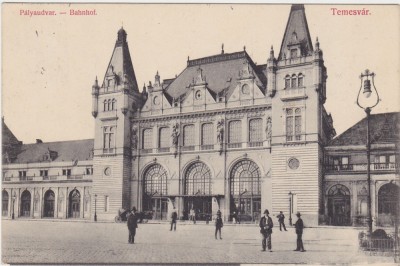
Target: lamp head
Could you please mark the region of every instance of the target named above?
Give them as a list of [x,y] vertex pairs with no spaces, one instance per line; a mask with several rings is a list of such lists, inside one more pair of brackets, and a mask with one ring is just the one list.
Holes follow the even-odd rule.
[[364,79],[364,88],[363,93],[366,98],[369,98],[370,97],[372,92],[371,89],[371,84],[370,80],[366,79],[365,81]]

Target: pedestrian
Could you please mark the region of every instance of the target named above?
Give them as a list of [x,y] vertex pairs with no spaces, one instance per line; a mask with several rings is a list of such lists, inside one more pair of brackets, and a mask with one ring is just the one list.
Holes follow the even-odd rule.
[[236,225],[237,221],[237,215],[235,211],[234,211],[232,215],[233,224],[234,222]]
[[135,207],[132,207],[132,209],[131,213],[128,217],[127,224],[129,232],[129,238],[128,242],[131,244],[134,244],[134,240],[136,232],[136,230],[138,227],[137,223],[138,219],[138,218]]
[[194,210],[192,207],[190,210],[190,220],[194,222],[195,223],[194,221],[195,217]]
[[266,251],[266,247],[268,246],[268,250],[272,253],[271,234],[272,234],[273,222],[270,216],[269,217],[269,212],[267,208],[264,212],[264,216],[260,219],[260,221],[259,225],[261,229],[260,232],[261,233],[263,238],[262,241],[262,251]]
[[285,232],[286,230],[287,232],[284,221],[285,217],[282,211],[281,210],[279,215],[277,215],[277,216],[279,223],[280,227],[280,231],[282,231],[282,225],[283,227]]
[[219,237],[222,241],[221,233],[221,230],[223,226],[223,221],[221,217],[221,212],[219,209],[217,212],[217,216],[215,220],[215,239],[217,239],[217,232],[219,232]]
[[296,231],[297,237],[297,248],[293,251],[296,251],[305,252],[302,240],[303,228],[304,228],[303,219],[302,221],[300,212],[297,212],[296,217],[297,215],[298,219],[295,224]]
[[171,226],[170,230],[171,232],[174,225],[174,231],[176,231],[177,215],[176,209],[174,208],[171,215]]

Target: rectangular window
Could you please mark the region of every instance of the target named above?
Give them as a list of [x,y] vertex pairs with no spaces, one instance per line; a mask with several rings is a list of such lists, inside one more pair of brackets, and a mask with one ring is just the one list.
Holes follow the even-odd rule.
[[290,109],[286,109],[286,140],[289,141],[300,141],[302,138],[302,122],[301,109],[299,108],[288,108]]
[[105,153],[109,153],[114,151],[115,143],[114,139],[115,127],[104,127],[103,130],[103,150]]
[[40,170],[40,176],[45,177],[49,176],[48,175],[48,170]]
[[183,146],[193,146],[195,145],[194,126],[195,125],[187,125],[183,127]]
[[241,134],[242,128],[240,119],[235,121],[231,121],[229,122],[228,137],[228,147],[231,148],[236,148],[241,147],[242,138]]
[[105,196],[105,200],[104,211],[107,212],[108,212],[109,208],[109,196]]
[[142,148],[145,149],[149,149],[153,148],[153,134],[152,129],[144,129],[143,132],[143,139]]
[[214,140],[213,136],[214,136],[213,124],[211,123],[207,123],[202,125],[202,133],[201,144],[204,145],[210,145],[214,144]]
[[19,171],[19,177],[26,177],[26,171]]
[[62,175],[65,176],[70,176],[71,174],[71,169],[63,169],[62,171]]
[[262,119],[260,118],[256,118],[258,119],[254,119],[250,120],[249,125],[249,146],[252,147],[258,146],[262,146]]
[[86,168],[86,175],[93,175],[93,168]]

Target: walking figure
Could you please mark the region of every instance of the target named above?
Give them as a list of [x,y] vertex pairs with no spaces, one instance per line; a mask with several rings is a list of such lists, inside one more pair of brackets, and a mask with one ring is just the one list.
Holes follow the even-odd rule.
[[269,218],[269,212],[267,208],[264,212],[264,216],[260,219],[260,221],[259,225],[261,229],[260,232],[261,233],[263,237],[262,242],[262,251],[266,251],[266,247],[268,246],[268,250],[272,253],[271,234],[272,234],[273,222],[271,218],[270,216]]
[[171,226],[170,231],[172,231],[174,225],[174,231],[176,231],[177,215],[177,213],[174,207],[172,214],[171,215]]
[[217,216],[215,220],[215,227],[216,225],[215,234],[215,239],[217,239],[217,232],[219,232],[219,237],[222,241],[221,233],[221,229],[223,226],[223,221],[221,217],[221,212],[219,209],[217,212]]
[[282,211],[281,210],[279,215],[277,215],[277,216],[279,223],[280,227],[280,231],[282,231],[282,225],[283,227],[285,232],[286,230],[287,232],[284,221],[285,217]]
[[298,219],[295,224],[296,231],[297,237],[297,248],[293,251],[296,251],[305,252],[302,240],[303,229],[304,227],[303,221],[300,216],[301,216],[300,212],[297,212],[296,217],[297,215]]
[[129,232],[129,238],[128,242],[131,244],[134,244],[134,240],[136,232],[136,230],[138,227],[137,223],[138,219],[137,212],[136,214],[136,209],[137,208],[133,207],[131,213],[128,217],[127,224]]

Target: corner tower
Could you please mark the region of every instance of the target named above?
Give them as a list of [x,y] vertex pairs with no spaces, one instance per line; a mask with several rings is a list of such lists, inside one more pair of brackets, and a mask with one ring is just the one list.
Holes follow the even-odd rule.
[[269,72],[268,78],[273,81],[270,89],[272,100],[272,120],[273,124],[271,145],[272,149],[271,175],[272,179],[272,207],[273,213],[283,211],[293,216],[297,211],[301,212],[304,219],[308,225],[317,225],[319,215],[324,207],[322,203],[323,146],[333,137],[334,131],[330,117],[325,111],[324,104],[326,97],[326,81],[327,77],[322,52],[317,38],[314,49],[309,32],[304,5],[292,5],[278,57],[276,60],[271,52],[268,62]]
[[131,191],[130,184],[132,169],[131,132],[132,126],[130,122],[136,111],[141,105],[141,95],[138,90],[138,87],[128,46],[126,31],[122,27],[118,32],[116,43],[101,86],[98,83],[97,76],[92,89],[92,96],[93,100],[92,113],[95,120],[95,133],[93,157],[93,194],[96,198],[92,200],[92,216],[96,210],[98,220],[112,219],[118,212],[120,208],[130,208]]

